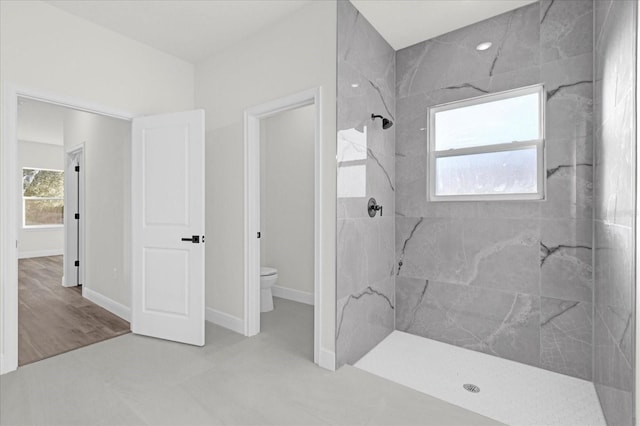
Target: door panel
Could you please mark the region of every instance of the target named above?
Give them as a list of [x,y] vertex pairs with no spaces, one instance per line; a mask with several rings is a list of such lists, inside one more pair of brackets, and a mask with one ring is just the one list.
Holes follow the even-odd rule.
[[204,345],[204,244],[184,240],[194,236],[202,237],[204,230],[204,112],[199,110],[133,119],[132,174],[132,242],[133,258],[132,329],[134,333],[197,345]]
[[189,202],[190,188],[189,181],[190,161],[189,154],[190,146],[188,125],[174,127],[146,129],[143,135],[144,174],[143,181],[145,198],[144,213],[146,225],[160,224],[173,225],[189,225]]
[[[176,315],[188,318],[189,310],[188,304],[190,259],[189,250],[180,250],[145,248],[143,260],[144,264],[144,272],[143,283],[146,287],[143,291],[144,296],[143,305],[143,311],[169,315]],[[170,286],[164,286],[164,282],[174,283]]]

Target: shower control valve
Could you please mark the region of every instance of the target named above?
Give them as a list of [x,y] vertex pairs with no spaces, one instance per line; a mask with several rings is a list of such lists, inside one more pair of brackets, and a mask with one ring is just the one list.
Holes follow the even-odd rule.
[[375,217],[376,213],[380,210],[380,216],[382,216],[382,214],[383,206],[377,204],[375,198],[370,198],[368,202],[368,213],[371,218]]

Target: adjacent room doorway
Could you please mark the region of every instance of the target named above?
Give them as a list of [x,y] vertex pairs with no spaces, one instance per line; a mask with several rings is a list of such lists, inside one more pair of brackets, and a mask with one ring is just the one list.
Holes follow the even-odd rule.
[[[315,88],[256,106],[245,111],[245,262],[244,313],[245,335],[250,336],[260,333],[261,282],[261,257],[260,253],[261,219],[260,210],[261,200],[260,155],[261,121],[285,112],[305,107],[312,106],[314,115],[313,172],[313,232],[313,292],[312,296],[313,310],[313,361],[321,366],[333,365],[333,359],[323,359],[321,348],[322,276],[322,256],[320,239],[322,234],[320,215],[322,202],[321,179],[322,166],[320,154],[320,145],[322,138],[320,88]],[[300,292],[288,292],[299,296]]]
[[[93,134],[97,132],[120,136],[120,145],[125,146],[129,123],[27,97],[18,97],[17,122],[17,170],[19,174],[16,191],[17,239],[18,275],[18,365],[21,366],[129,332],[129,323],[83,296],[85,259],[84,162],[85,141],[94,150],[118,151],[117,138],[102,140]],[[94,178],[90,187],[99,188],[100,182]],[[124,215],[124,205],[120,203],[120,215]],[[108,165],[116,175],[119,168]],[[102,159],[108,163],[110,158],[106,156]],[[103,196],[108,198],[108,191]]]

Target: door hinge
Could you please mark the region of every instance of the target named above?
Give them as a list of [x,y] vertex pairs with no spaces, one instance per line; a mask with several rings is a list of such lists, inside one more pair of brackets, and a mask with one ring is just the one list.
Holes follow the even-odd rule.
[[74,266],[79,267],[80,265],[79,259],[78,261],[77,259],[74,263]]
[[80,219],[80,215],[79,213],[75,213],[74,216],[75,219],[78,220]]
[[257,232],[257,238],[260,239],[261,237],[261,232]]
[[77,165],[75,167],[75,172],[79,172],[80,171],[80,167],[81,166]]

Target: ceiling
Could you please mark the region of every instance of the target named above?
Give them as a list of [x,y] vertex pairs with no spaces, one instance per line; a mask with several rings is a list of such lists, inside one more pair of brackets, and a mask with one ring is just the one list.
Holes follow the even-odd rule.
[[[125,36],[195,64],[214,55],[269,26],[311,2],[322,0],[113,0],[44,0],[49,4]],[[353,4],[396,50],[400,49],[536,1],[532,0],[352,0]]]
[[469,25],[537,1],[538,0],[351,0],[352,3],[394,49],[398,50]]

